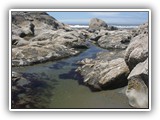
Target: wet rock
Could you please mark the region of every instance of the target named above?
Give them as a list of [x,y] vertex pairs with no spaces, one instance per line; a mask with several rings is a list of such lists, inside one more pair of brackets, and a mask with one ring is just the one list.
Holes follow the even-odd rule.
[[84,78],[84,83],[85,83],[92,88],[91,89],[97,90],[106,89],[112,89],[116,88],[121,87],[127,84],[127,78],[126,80],[128,73],[129,75],[129,70],[123,58],[120,58],[109,61],[105,60],[101,60],[85,59],[79,63],[83,65],[80,67],[78,67],[77,71],[79,71]]
[[134,107],[137,108],[148,108],[148,89],[149,85],[148,82],[149,84],[148,68],[148,59],[144,60],[146,61],[140,63],[136,65],[129,75],[128,78],[129,81],[128,84],[126,92],[126,96],[127,96],[129,100],[129,104]]

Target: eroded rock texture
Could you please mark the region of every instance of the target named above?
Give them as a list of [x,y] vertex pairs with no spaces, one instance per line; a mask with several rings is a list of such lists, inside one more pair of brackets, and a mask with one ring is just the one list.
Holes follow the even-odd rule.
[[146,23],[142,25],[135,31],[135,36],[131,41],[131,42],[126,50],[125,59],[126,62],[131,72],[130,73],[128,77],[128,84],[126,92],[126,94],[129,100],[129,104],[134,107],[139,108],[148,108],[148,98],[149,92],[148,94],[149,85],[148,60],[149,55],[148,48],[148,41],[149,43],[148,34],[148,23]]
[[54,60],[59,59],[78,54],[80,51],[77,49],[82,48],[87,48],[85,41],[86,36],[85,31],[72,30],[69,26],[62,23],[61,23],[54,18],[48,15],[47,13],[43,12],[21,12],[17,11],[19,12],[12,12],[12,66],[17,66],[32,65],[32,64],[44,62],[50,60]]

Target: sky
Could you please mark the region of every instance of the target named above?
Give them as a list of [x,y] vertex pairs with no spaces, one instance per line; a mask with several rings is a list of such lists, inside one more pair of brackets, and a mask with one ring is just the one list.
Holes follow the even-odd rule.
[[57,19],[57,20],[66,24],[88,24],[91,18],[98,18],[103,20],[108,24],[132,24],[132,25],[136,24],[140,25],[138,24],[143,24],[143,23],[148,21],[148,12],[144,12],[140,11],[142,12],[47,12],[49,15]]

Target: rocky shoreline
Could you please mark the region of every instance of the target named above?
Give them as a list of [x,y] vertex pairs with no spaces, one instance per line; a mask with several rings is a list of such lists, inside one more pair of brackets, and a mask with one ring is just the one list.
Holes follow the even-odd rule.
[[85,31],[81,30],[82,31],[73,30],[67,25],[61,23],[44,12],[12,12],[12,66],[22,66],[45,62],[48,61],[60,59],[78,54],[81,51],[78,49],[82,49],[87,48],[87,46],[85,42],[86,36],[87,38]]
[[[89,41],[98,45],[98,46],[108,50],[110,52],[102,52],[98,53],[95,59],[91,59],[87,58],[77,63],[77,64],[81,65],[75,70],[82,75],[84,79],[83,82],[88,86],[94,91],[113,89],[119,88],[124,86],[128,86],[125,93],[128,98],[130,105],[135,108],[148,108],[148,90],[149,86],[148,67],[148,22],[142,25],[135,29],[119,29],[113,26],[109,27],[104,21],[97,18],[92,18],[89,25],[89,29],[73,29],[66,25],[58,21],[44,12],[12,12],[12,67],[19,66],[33,65],[39,63],[49,61],[53,61],[72,56],[77,55],[83,50],[81,49],[86,49],[89,47],[87,43],[89,39]],[[28,80],[22,75],[13,71],[12,72],[12,96],[17,97],[19,92],[25,89],[25,85],[26,86],[32,83],[30,80]],[[26,105],[29,100],[21,104],[16,106],[22,106]],[[15,105],[19,99],[18,97],[16,101],[12,101],[12,104]],[[22,81],[26,81],[24,85],[18,84]]]
[[[133,30],[130,30],[129,34],[125,34],[126,36],[124,37],[125,30],[122,32],[118,32],[118,30],[115,31],[110,35],[105,33],[100,36],[97,40],[98,42],[102,40],[104,40],[103,44],[102,45],[107,48],[108,44],[112,50],[117,49],[121,49],[121,52],[110,52],[111,56],[107,53],[103,53],[97,54],[97,58],[95,59],[87,59],[87,58],[83,60],[78,62],[81,66],[77,68],[77,72],[78,70],[84,77],[84,82],[90,87],[95,90],[115,89],[127,85],[126,94],[129,100],[129,104],[133,107],[138,108],[148,108],[148,89],[149,85],[148,68],[148,23],[146,23]],[[113,35],[115,37],[109,37]],[[117,45],[119,47],[114,47]],[[109,32],[106,29],[105,31]],[[97,33],[101,34],[101,32]],[[117,35],[114,34],[116,33]],[[123,34],[118,34],[121,33]],[[110,40],[109,42],[107,41]]]

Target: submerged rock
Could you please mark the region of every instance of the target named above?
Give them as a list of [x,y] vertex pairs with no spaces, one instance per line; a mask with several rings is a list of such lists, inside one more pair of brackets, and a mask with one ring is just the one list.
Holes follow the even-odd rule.
[[49,96],[51,96],[55,85],[57,84],[55,80],[50,79],[45,73],[19,73],[12,71],[12,75],[11,82],[12,83],[11,90],[11,105],[12,109],[18,109],[35,108],[46,108],[47,106],[48,105],[44,103],[48,103],[50,101]]
[[11,96],[12,94],[11,99],[11,104],[12,108],[19,108],[17,107],[22,106],[28,103],[27,100],[21,100],[19,96],[21,94],[26,91],[26,86],[30,84],[30,81],[26,79],[23,77],[22,76],[22,75],[16,72],[12,71],[11,86],[12,84],[11,89],[11,94],[12,92]]

